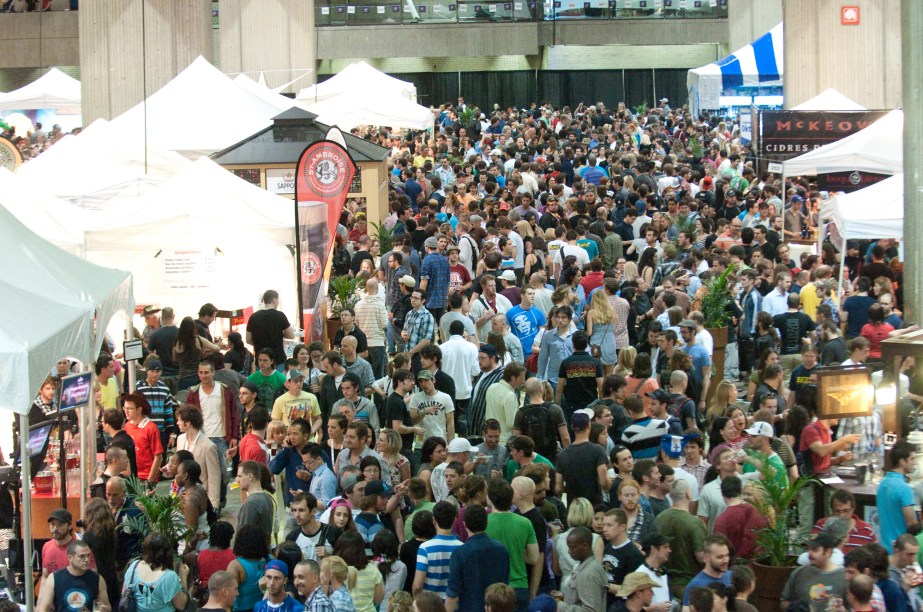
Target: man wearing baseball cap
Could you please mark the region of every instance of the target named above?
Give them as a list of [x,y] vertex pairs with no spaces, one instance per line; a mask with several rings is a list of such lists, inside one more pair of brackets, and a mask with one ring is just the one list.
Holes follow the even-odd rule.
[[174,411],[178,406],[168,386],[160,380],[163,372],[163,363],[158,359],[152,359],[147,362],[145,379],[137,383],[135,391],[145,397],[151,407],[151,419],[158,427],[163,448],[166,449],[175,445],[177,434],[174,416]]
[[[590,424],[593,414],[593,409],[584,408],[576,411],[571,415],[570,423],[574,433],[574,441],[560,453],[557,460],[556,485],[557,494],[566,491],[569,501],[582,497],[588,499],[593,506],[602,502],[602,490],[609,490],[608,461],[604,448],[589,441]],[[591,477],[595,470],[596,478]]]
[[763,471],[765,475],[769,476],[781,486],[787,486],[788,482],[787,470],[778,454],[772,450],[771,443],[774,437],[773,426],[765,422],[754,422],[752,426],[744,431],[751,436],[747,446],[757,454],[748,453],[743,466],[743,474],[759,471]]
[[47,520],[50,529],[51,539],[45,543],[42,549],[42,558],[43,578],[58,570],[65,568],[68,564],[67,546],[73,540],[72,515],[68,510],[60,508],[52,511]]
[[448,498],[451,492],[449,487],[446,483],[445,471],[451,462],[458,462],[463,465],[468,464],[470,453],[474,450],[467,438],[458,437],[449,442],[447,450],[447,456],[445,461],[434,468],[431,474],[431,486],[434,498],[437,503]]
[[651,610],[650,606],[653,600],[654,592],[654,588],[659,585],[652,580],[648,574],[639,571],[628,574],[618,591],[617,596],[625,599],[624,601],[618,602],[614,608],[615,611],[638,612],[645,610]]
[[844,568],[833,563],[831,557],[839,542],[829,533],[822,532],[807,542],[808,550],[809,564],[798,568],[790,575],[782,592],[780,608],[784,611],[800,604],[807,610],[821,595],[826,602],[835,597],[842,599],[846,597],[846,577]]
[[263,580],[266,586],[266,597],[257,603],[254,607],[253,612],[302,612],[306,608],[288,593],[286,589],[289,569],[286,563],[277,559],[273,559],[264,566]]

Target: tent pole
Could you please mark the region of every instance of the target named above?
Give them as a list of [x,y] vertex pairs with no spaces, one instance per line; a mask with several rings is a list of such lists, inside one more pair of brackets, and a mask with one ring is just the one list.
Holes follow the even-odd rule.
[[[96,406],[95,393],[91,393],[88,404],[82,408],[82,420],[79,430],[82,450],[81,455],[81,490],[79,498],[80,502],[79,507],[82,518],[84,516],[87,497],[86,492],[89,488],[88,475],[89,465],[96,466],[96,435],[95,424]],[[95,373],[90,381],[95,385],[96,380]],[[92,462],[87,459],[92,457]]]
[[19,426],[20,432],[26,432],[26,435],[20,435],[21,474],[22,483],[21,494],[22,500],[20,518],[21,534],[23,545],[23,567],[25,604],[27,612],[31,612],[35,609],[34,592],[34,584],[32,567],[33,547],[31,524],[32,513],[30,483],[31,484],[30,461],[26,458],[30,457],[29,440],[29,427],[28,414],[19,414]]
[[840,269],[838,274],[837,295],[837,303],[842,306],[842,295],[843,275],[845,267],[845,260],[847,252],[847,239],[845,235],[845,231],[841,230],[839,231],[843,232],[843,239],[840,257]]

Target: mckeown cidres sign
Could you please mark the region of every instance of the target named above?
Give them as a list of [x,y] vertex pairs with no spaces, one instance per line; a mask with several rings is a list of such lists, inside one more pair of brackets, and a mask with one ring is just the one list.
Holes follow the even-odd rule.
[[760,116],[760,131],[759,148],[761,156],[774,160],[783,160],[792,158],[848,136],[867,127],[883,116],[888,111],[761,111]]

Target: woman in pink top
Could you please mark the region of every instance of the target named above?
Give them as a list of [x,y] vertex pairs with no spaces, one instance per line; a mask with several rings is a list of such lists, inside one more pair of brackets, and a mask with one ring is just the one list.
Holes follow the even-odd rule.
[[626,391],[628,395],[635,393],[639,395],[643,398],[645,407],[645,413],[651,415],[651,406],[654,400],[647,395],[660,388],[656,379],[651,376],[653,371],[650,356],[648,353],[639,353],[635,359],[633,368],[630,376],[626,377]]
[[869,307],[869,322],[861,327],[860,336],[865,338],[870,342],[869,359],[881,359],[881,342],[889,337],[894,330],[893,326],[884,322],[884,312],[881,304],[875,303]]

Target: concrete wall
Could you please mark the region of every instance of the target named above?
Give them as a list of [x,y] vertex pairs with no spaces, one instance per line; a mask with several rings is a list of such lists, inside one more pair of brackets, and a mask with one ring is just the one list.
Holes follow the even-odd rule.
[[184,69],[199,55],[213,61],[213,46],[211,0],[83,0],[78,11],[83,115],[85,126],[100,117],[110,119],[142,101],[145,97],[155,92]]
[[317,41],[314,23],[314,4],[303,0],[221,0],[219,15],[220,26],[219,33],[220,64],[222,71],[232,76],[242,71],[255,80],[262,71],[268,86],[276,88],[299,78],[287,91],[297,91],[314,83],[316,78],[316,53]]
[[75,12],[54,11],[12,14],[4,14],[0,20],[0,68],[71,66],[79,64],[78,34],[78,18]]
[[[728,20],[730,24],[728,43],[730,53],[750,43],[767,32],[782,20],[782,0],[730,0],[728,4]],[[814,0],[802,0],[803,4],[812,5]]]
[[[438,48],[438,57],[452,60],[470,58],[490,59],[499,56],[539,56],[545,47],[637,45],[670,47],[674,45],[725,44],[728,37],[728,19],[691,19],[687,20],[641,20],[625,21],[579,20],[549,23],[437,24],[419,24],[411,26],[359,27],[317,27],[317,60],[344,60],[360,58],[375,59],[432,57]],[[664,51],[661,57],[670,57],[675,62],[675,51]],[[643,66],[647,68],[663,67],[656,63]],[[464,28],[465,36],[458,36],[459,28]]]
[[892,109],[901,105],[902,97],[901,68],[901,35],[900,2],[879,0],[850,0],[849,4],[860,7],[861,24],[852,26],[841,25],[841,2],[832,0],[783,0],[785,27],[785,107],[789,108],[797,105],[831,87],[869,109]]

